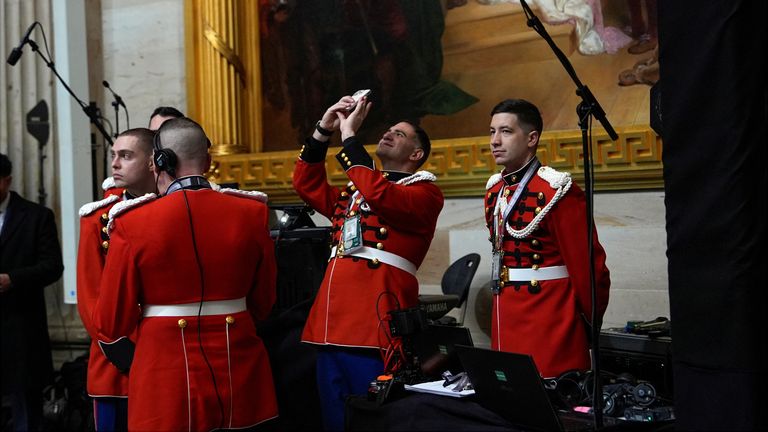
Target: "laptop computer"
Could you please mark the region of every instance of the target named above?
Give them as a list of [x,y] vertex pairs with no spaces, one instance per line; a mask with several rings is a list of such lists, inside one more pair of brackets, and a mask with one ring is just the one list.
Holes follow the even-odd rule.
[[455,351],[455,345],[474,346],[470,331],[467,327],[430,324],[421,332],[413,337],[413,354],[418,357],[421,373],[425,379],[441,379],[441,375],[445,370],[454,375],[464,370]]
[[504,418],[516,426],[529,430],[554,431],[594,430],[594,422],[590,415],[575,413],[566,413],[557,411],[552,403],[531,355],[514,353],[458,345],[454,348],[475,390],[475,396],[480,405]]

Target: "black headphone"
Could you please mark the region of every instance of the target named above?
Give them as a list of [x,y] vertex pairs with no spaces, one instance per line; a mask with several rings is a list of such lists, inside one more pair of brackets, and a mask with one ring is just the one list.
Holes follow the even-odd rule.
[[[621,416],[626,408],[635,405],[647,407],[653,404],[657,399],[656,389],[650,382],[637,380],[632,374],[625,372],[609,378],[607,383],[602,387],[603,413],[609,416]],[[592,403],[592,391],[594,387],[594,382],[592,371],[583,372],[576,370],[571,370],[565,372],[551,382],[550,385],[554,384],[554,390],[560,401],[567,407]]]
[[154,151],[153,154],[154,163],[158,170],[167,172],[171,177],[175,178],[175,171],[178,161],[178,159],[174,151],[170,149],[165,149],[161,148],[160,133],[158,130],[153,139],[153,147]]
[[554,389],[561,402],[563,402],[568,408],[584,404],[591,399],[590,393],[593,383],[591,371],[582,371],[574,369],[565,372],[553,380]]

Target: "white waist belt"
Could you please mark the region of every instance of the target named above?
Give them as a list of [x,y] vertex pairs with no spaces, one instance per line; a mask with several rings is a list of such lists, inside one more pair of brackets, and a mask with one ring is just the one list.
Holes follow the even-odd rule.
[[[343,255],[343,257],[357,257],[371,260],[375,259],[382,263],[398,268],[415,276],[417,271],[416,265],[396,254],[365,246],[352,253]],[[331,258],[337,257],[337,248],[335,245],[331,251],[330,259]]]
[[144,317],[165,317],[188,316],[197,316],[199,310],[201,316],[217,315],[238,313],[246,310],[246,301],[244,297],[243,298],[215,301],[206,301],[202,303],[202,310],[199,303],[193,303],[166,305],[144,305],[142,309]]
[[540,280],[551,280],[565,278],[569,276],[566,266],[562,265],[561,266],[541,267],[537,269],[529,268],[514,268],[504,267],[502,278],[500,278],[506,282]]

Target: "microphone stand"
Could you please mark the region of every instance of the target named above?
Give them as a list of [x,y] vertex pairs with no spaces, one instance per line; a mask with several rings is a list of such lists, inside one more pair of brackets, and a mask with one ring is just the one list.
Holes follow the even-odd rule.
[[71,96],[76,100],[90,121],[102,135],[107,142],[112,145],[113,141],[109,134],[104,127],[97,115],[97,108],[93,105],[86,105],[83,101],[79,99],[68,85],[59,74],[56,69],[53,62],[48,59],[39,49],[38,45],[31,38],[28,43],[33,51],[37,53],[42,58],[46,65],[51,70]]
[[114,108],[115,114],[115,127],[114,138],[116,139],[118,136],[120,132],[119,125],[119,103],[116,99],[111,103]]
[[38,192],[38,204],[45,206],[46,204],[47,193],[46,193],[44,181],[44,161],[47,157],[44,153],[44,147],[46,143],[42,141],[38,141],[39,155],[39,180],[40,184]]
[[593,380],[592,407],[596,430],[603,427],[602,395],[600,371],[599,339],[601,326],[601,320],[598,315],[594,262],[593,240],[594,230],[594,212],[593,205],[594,183],[592,172],[590,137],[587,132],[591,126],[591,117],[597,118],[612,140],[618,140],[618,135],[608,121],[605,112],[587,86],[580,81],[573,67],[565,55],[554,42],[525,0],[519,0],[527,18],[527,25],[535,30],[548,44],[576,85],[576,94],[582,98],[576,110],[582,135],[585,184],[588,250],[592,313],[591,319],[592,361],[592,376]]

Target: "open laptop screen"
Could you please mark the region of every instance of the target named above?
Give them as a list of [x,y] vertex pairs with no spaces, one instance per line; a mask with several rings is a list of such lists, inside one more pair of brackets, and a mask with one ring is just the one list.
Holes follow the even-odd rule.
[[469,329],[465,327],[429,324],[426,329],[414,337],[414,354],[418,357],[422,374],[427,379],[440,379],[443,372],[447,370],[454,375],[464,370],[455,352],[455,345],[473,346],[473,343]]
[[[503,417],[513,424],[526,429],[548,431],[565,430],[558,414],[551,402],[534,361],[530,355],[498,351],[457,345],[456,352],[474,388],[477,401],[487,409]],[[578,425],[572,424],[574,419],[569,419],[568,430],[588,430],[593,424],[589,418],[581,418]]]

